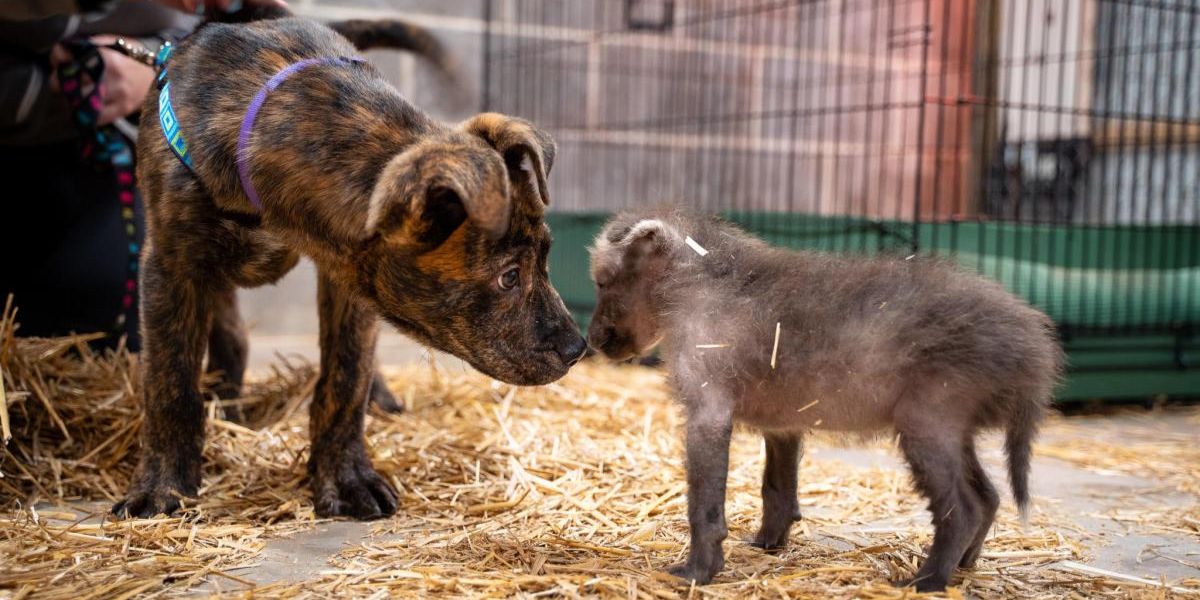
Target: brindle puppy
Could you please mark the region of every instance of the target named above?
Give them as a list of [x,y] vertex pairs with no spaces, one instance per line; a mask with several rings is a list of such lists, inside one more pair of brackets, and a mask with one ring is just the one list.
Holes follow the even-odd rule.
[[265,82],[287,65],[308,57],[354,56],[357,48],[332,29],[308,20],[286,18],[240,25],[207,24],[180,45],[167,65],[174,108],[191,151],[195,174],[170,152],[159,125],[157,93],[144,104],[137,171],[148,211],[147,242],[142,261],[145,421],[141,459],[126,497],[113,508],[116,514],[142,516],[173,512],[182,497],[195,495],[199,486],[204,417],[198,383],[206,346],[221,347],[222,323],[237,323],[233,288],[274,282],[307,254],[319,268],[320,374],[311,408],[311,454],[308,467],[317,515],[367,519],[395,513],[396,492],[373,469],[363,441],[364,404],[372,381],[376,321],[379,315],[416,340],[463,358],[485,374],[513,384],[538,385],[561,378],[587,347],[547,276],[550,235],[542,216],[548,197],[545,179],[555,154],[552,139],[525,121],[484,113],[455,126],[435,122],[407,102],[369,64],[318,65],[299,71],[270,92],[254,126],[248,147],[251,179],[261,198],[261,212],[252,206],[239,183],[235,162],[239,126],[253,96]]
[[671,573],[705,584],[723,567],[724,505],[730,436],[735,419],[762,431],[766,442],[762,525],[751,543],[769,549],[784,546],[792,523],[800,518],[797,497],[797,470],[804,433],[815,428],[852,432],[895,431],[919,491],[929,500],[936,533],[927,559],[911,581],[919,591],[942,590],[956,566],[970,567],[976,562],[1000,501],[976,455],[973,438],[980,428],[1005,428],[1012,493],[1024,515],[1028,501],[1027,482],[1031,441],[1060,373],[1062,357],[1050,319],[994,283],[937,260],[841,257],[773,248],[720,220],[664,211],[617,215],[598,237],[591,259],[599,300],[588,334],[592,345],[616,360],[646,353],[661,341],[674,388],[685,407],[690,553]]

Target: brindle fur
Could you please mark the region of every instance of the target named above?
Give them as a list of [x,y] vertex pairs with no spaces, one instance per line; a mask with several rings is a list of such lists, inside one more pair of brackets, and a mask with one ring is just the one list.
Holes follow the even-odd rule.
[[[944,589],[955,566],[971,567],[977,559],[1000,500],[975,454],[974,437],[981,428],[1004,428],[1013,496],[1024,514],[1028,502],[1027,481],[1031,442],[1060,373],[1062,357],[1050,319],[996,284],[932,258],[843,257],[773,248],[718,219],[662,210],[618,215],[604,228],[592,252],[592,270],[600,298],[588,333],[592,345],[615,360],[646,353],[660,341],[675,391],[685,407],[691,546],[687,561],[670,572],[705,584],[723,567],[724,507],[729,441],[735,419],[762,431],[766,443],[762,524],[752,543],[767,550],[785,545],[791,524],[799,518],[796,472],[805,432],[815,428],[849,432],[895,431],[918,490],[928,499],[936,533],[927,559],[910,582],[920,591]],[[684,242],[689,235],[709,252],[702,257]],[[781,326],[775,367],[771,363],[777,322]]]
[[[561,377],[584,352],[585,343],[548,279],[546,259],[551,237],[542,217],[548,197],[544,179],[553,162],[553,141],[527,122],[485,113],[456,126],[437,123],[409,104],[369,65],[311,67],[295,74],[270,94],[257,120],[249,147],[252,178],[264,205],[260,214],[244,196],[235,172],[237,132],[250,99],[269,78],[288,64],[307,57],[356,55],[355,46],[328,27],[302,19],[284,18],[237,25],[208,23],[179,45],[168,65],[173,104],[193,154],[195,175],[169,151],[159,126],[156,93],[145,102],[139,141],[139,180],[147,204],[147,241],[142,264],[145,426],[140,461],[126,497],[113,507],[117,514],[143,516],[173,512],[182,497],[196,495],[199,484],[204,415],[198,383],[206,347],[213,367],[227,374],[223,394],[234,393],[244,367],[245,339],[235,305],[234,288],[274,283],[306,254],[319,270],[320,374],[311,410],[311,451],[308,466],[317,515],[369,518],[392,514],[398,506],[394,490],[372,468],[363,439],[364,402],[372,387],[376,322],[380,316],[420,342],[463,358],[488,375],[518,385],[544,384]],[[517,286],[505,290],[499,276],[518,267]]]

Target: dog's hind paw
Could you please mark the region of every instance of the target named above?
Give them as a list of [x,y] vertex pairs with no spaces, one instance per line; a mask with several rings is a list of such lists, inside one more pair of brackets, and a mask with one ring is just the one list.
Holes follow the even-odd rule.
[[339,469],[330,477],[315,477],[313,482],[315,511],[319,517],[335,517],[340,516],[363,520],[377,519],[393,515],[398,507],[397,493],[370,465],[354,464]]
[[388,413],[395,414],[402,414],[405,410],[405,405],[395,397],[388,387],[382,374],[376,371],[372,380],[369,396],[371,402],[378,408]]

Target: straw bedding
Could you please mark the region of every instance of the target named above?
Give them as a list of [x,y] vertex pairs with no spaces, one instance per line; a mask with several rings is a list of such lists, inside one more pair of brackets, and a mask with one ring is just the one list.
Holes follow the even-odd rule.
[[[12,338],[12,318],[7,313],[0,325],[0,364],[6,396],[0,416],[11,437],[0,460],[0,596],[83,599],[208,593],[250,597],[603,596],[627,598],[738,597],[905,597],[886,581],[913,573],[932,530],[904,472],[879,466],[857,466],[821,457],[819,439],[803,463],[800,496],[805,518],[793,531],[792,546],[773,556],[736,542],[756,528],[761,447],[753,434],[736,435],[731,465],[726,569],[711,586],[692,589],[658,573],[686,555],[687,539],[679,416],[657,370],[584,363],[561,382],[540,388],[514,388],[473,373],[449,372],[432,364],[392,371],[389,383],[412,409],[403,416],[369,416],[368,437],[375,464],[401,491],[399,516],[373,524],[369,535],[340,551],[325,569],[299,581],[256,586],[249,580],[268,540],[312,529],[317,525],[303,477],[307,450],[306,403],[316,378],[312,366],[282,362],[238,401],[249,418],[240,425],[224,420],[221,405],[211,404],[201,498],[176,517],[115,522],[100,513],[124,488],[135,460],[139,425],[137,361],[124,352],[95,355],[81,338],[30,340]],[[1200,595],[1200,580],[1175,582],[1173,589],[1094,572],[1075,563],[1087,559],[1092,535],[1069,525],[1053,502],[1038,502],[1031,524],[1022,530],[1007,500],[980,565],[948,592],[951,597],[1160,597]],[[1156,438],[1164,451],[1144,455],[1138,444],[1111,448],[1113,457],[1141,456],[1164,479],[1184,492],[1197,494],[1194,447]],[[1152,519],[1157,525],[1198,534],[1200,519],[1194,507]],[[1068,445],[1039,451],[1094,464]]]

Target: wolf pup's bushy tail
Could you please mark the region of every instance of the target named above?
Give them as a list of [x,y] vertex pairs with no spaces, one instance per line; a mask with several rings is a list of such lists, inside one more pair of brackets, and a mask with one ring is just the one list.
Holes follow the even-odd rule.
[[1029,491],[1028,484],[1033,440],[1042,416],[1039,407],[1029,406],[1027,410],[1022,410],[1013,415],[1007,426],[1005,440],[1010,485],[1014,500],[1019,511],[1022,523],[1027,523],[1029,510]]
[[1044,313],[1028,308],[1031,317],[1025,322],[1029,326],[1019,338],[1027,341],[1019,352],[1024,370],[1013,380],[1020,383],[1011,392],[1005,436],[1005,442],[1011,491],[1023,524],[1027,524],[1029,513],[1029,477],[1033,441],[1052,401],[1054,391],[1061,381],[1065,365],[1065,357],[1053,323]]

